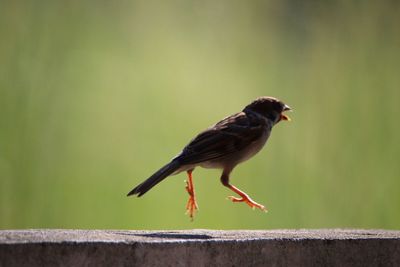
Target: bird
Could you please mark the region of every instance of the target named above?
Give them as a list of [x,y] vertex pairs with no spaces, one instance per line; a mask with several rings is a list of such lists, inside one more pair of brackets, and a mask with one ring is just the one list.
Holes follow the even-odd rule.
[[233,202],[243,202],[253,209],[257,208],[263,211],[267,212],[265,206],[256,202],[247,194],[230,183],[230,175],[233,169],[239,164],[249,159],[259,152],[265,144],[271,133],[272,127],[282,120],[287,121],[292,120],[283,112],[292,110],[290,107],[274,97],[266,96],[260,96],[249,104],[241,111],[225,118],[200,133],[189,142],[178,155],[143,182],[138,185],[127,194],[127,196],[136,195],[140,197],[156,185],[169,176],[183,172],[187,173],[186,187],[185,188],[189,196],[186,206],[186,212],[192,220],[198,208],[192,173],[196,167],[221,169],[222,173],[220,179],[222,185],[228,188],[240,197],[229,196],[228,198]]

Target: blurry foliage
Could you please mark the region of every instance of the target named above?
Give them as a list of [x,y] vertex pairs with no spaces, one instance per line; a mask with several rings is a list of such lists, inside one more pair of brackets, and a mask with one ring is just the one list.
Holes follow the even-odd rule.
[[[111,228],[154,229],[214,228],[222,229],[245,228],[250,229],[336,227],[400,228],[400,147],[399,143],[400,85],[400,5],[395,1],[159,1],[1,1],[0,10],[0,228]],[[232,193],[219,183],[220,171],[196,169],[194,176],[200,210],[193,223],[183,214],[188,194],[184,190],[185,173],[170,177],[140,199],[125,197],[126,193],[168,161],[197,133],[225,116],[240,110],[253,99],[262,95],[276,96],[293,107],[292,122],[277,124],[265,149],[233,172],[232,182],[270,210],[267,214],[249,209],[245,204],[232,204],[224,198]]]

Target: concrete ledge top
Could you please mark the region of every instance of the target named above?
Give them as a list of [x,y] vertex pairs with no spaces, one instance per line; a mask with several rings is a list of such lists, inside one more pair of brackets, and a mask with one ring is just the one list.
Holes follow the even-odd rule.
[[238,230],[234,231],[210,230],[162,230],[158,231],[130,230],[78,230],[36,229],[34,230],[0,230],[0,267],[5,266],[9,267],[56,266],[170,266],[178,267],[197,266],[316,266],[400,266],[400,231],[338,229],[300,230]]
[[111,243],[168,243],[197,242],[230,241],[269,240],[347,240],[351,239],[355,240],[376,239],[395,239],[400,240],[400,231],[347,229],[320,229],[310,230],[306,229],[292,230],[207,230],[200,229],[190,230],[162,230],[158,231],[134,230],[76,230],[54,229],[34,229],[30,230],[0,230],[0,244],[46,243],[63,243],[67,242],[80,243],[96,243],[100,242]]

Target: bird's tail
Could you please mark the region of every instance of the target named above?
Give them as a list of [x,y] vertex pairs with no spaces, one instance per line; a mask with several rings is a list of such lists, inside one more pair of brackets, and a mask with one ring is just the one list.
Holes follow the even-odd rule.
[[140,197],[164,179],[173,173],[181,166],[180,163],[175,160],[174,160],[169,163],[163,167],[146,180],[137,186],[126,195],[129,196],[137,194],[139,198]]

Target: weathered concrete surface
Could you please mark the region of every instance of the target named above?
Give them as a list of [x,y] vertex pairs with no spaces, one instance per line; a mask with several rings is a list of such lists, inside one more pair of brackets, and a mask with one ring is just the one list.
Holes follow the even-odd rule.
[[400,266],[400,231],[368,230],[349,230],[331,229],[329,230],[297,230],[239,231],[192,230],[176,231],[139,231],[117,230],[4,230],[0,231],[0,266],[183,266]]

